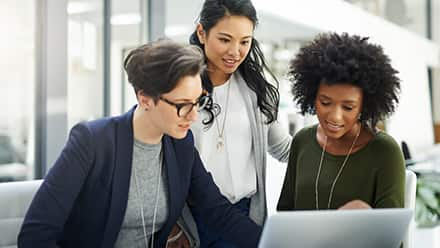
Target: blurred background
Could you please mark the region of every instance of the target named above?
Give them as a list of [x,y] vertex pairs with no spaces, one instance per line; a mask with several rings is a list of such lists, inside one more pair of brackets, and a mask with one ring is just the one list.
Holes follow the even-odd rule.
[[[123,113],[136,103],[134,94],[123,73],[122,62],[128,51],[135,46],[164,36],[186,44],[195,27],[203,0],[0,0],[0,31],[3,35],[0,41],[0,54],[4,57],[0,62],[0,182],[38,179],[44,176],[63,147],[69,130],[77,122]],[[288,62],[296,53],[301,45],[309,41],[317,34],[324,31],[346,32],[370,37],[371,41],[382,45],[397,70],[402,81],[402,89],[400,103],[395,114],[380,125],[399,142],[404,150],[408,168],[414,170],[421,178],[426,175],[429,180],[420,180],[417,205],[419,229],[416,247],[440,247],[440,230],[439,226],[440,206],[440,117],[440,0],[252,0],[260,18],[255,34],[261,44],[269,65],[279,80],[281,97],[280,120],[288,131],[293,134],[304,126],[317,122],[312,116],[300,117],[289,93],[289,84],[285,77]],[[269,211],[273,213],[284,175],[285,165],[270,160],[267,173]]]

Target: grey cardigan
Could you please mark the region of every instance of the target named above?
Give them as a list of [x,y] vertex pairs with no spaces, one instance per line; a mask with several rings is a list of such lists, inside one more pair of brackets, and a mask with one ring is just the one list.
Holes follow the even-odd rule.
[[[256,94],[251,90],[238,72],[232,75],[236,81],[241,94],[245,102],[247,112],[251,126],[252,141],[255,159],[257,179],[257,192],[251,197],[250,210],[249,214],[251,219],[258,224],[262,225],[267,215],[266,194],[265,184],[267,152],[276,159],[282,162],[287,162],[292,138],[280,125],[279,121],[275,121],[270,124],[265,124],[265,118],[258,107]],[[195,223],[186,205],[178,222],[189,239],[192,247],[199,247],[199,240]],[[195,146],[198,148],[202,146],[201,139],[196,139],[201,136],[202,128],[192,128],[195,138]]]

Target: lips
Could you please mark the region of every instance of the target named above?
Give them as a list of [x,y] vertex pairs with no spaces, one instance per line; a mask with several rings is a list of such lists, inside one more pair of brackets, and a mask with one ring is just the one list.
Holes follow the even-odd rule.
[[333,132],[337,132],[343,129],[344,125],[341,125],[333,123],[327,121],[325,122],[328,130]]
[[227,67],[235,67],[235,66],[238,62],[240,60],[234,59],[223,59],[224,65]]
[[179,128],[185,129],[189,129],[190,128],[190,124],[181,124],[177,126],[181,127]]

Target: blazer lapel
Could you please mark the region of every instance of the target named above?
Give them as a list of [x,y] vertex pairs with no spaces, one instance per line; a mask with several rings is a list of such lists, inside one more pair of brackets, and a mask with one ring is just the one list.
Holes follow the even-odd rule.
[[130,181],[132,163],[133,141],[133,134],[132,119],[135,106],[130,111],[123,115],[120,118],[116,128],[116,146],[114,151],[116,160],[114,166],[112,185],[112,194],[109,212],[104,234],[104,239],[101,247],[113,247],[114,243],[115,243],[124,217],[127,204]]
[[[179,174],[179,169],[175,151],[172,143],[171,138],[165,135],[163,139],[164,159],[164,165],[167,171],[168,181],[168,197],[169,211],[170,217],[175,214],[175,210],[172,206],[176,206],[175,199],[178,199],[179,195],[178,195],[181,190],[179,190],[179,185],[181,185]],[[173,219],[172,217],[167,219]]]
[[177,208],[176,201],[178,204],[178,198],[181,193],[180,187],[181,185],[180,171],[177,162],[176,153],[175,153],[173,144],[170,137],[164,135],[162,140],[163,150],[164,163],[163,165],[166,170],[167,174],[168,188],[168,216],[166,221],[164,225],[161,229],[157,234],[155,240],[157,240],[155,247],[161,247],[165,245],[168,233],[172,230],[171,229],[176,222],[177,217],[181,214],[181,208]]

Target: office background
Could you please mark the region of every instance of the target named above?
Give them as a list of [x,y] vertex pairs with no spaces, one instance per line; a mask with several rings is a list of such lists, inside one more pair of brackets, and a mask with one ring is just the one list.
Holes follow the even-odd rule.
[[[3,57],[0,63],[0,147],[0,181],[29,180],[43,177],[63,147],[69,129],[77,122],[122,113],[135,103],[133,91],[127,82],[121,64],[128,50],[142,43],[164,36],[186,43],[189,35],[195,27],[202,0],[0,0],[0,53]],[[288,61],[298,50],[300,46],[322,31],[346,32],[370,37],[372,41],[381,44],[392,61],[393,66],[399,70],[402,81],[401,101],[395,114],[382,125],[398,141],[406,141],[415,160],[426,161],[418,164],[423,169],[440,170],[440,150],[436,144],[440,142],[440,0],[253,0],[259,14],[260,22],[255,35],[260,40],[270,66],[279,78],[281,95],[280,120],[291,133],[316,121],[313,117],[301,117],[289,94],[289,84],[284,77]],[[269,210],[273,212],[283,177],[285,167],[271,160],[268,171]],[[440,238],[431,242],[440,246]]]

